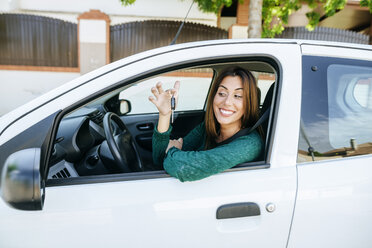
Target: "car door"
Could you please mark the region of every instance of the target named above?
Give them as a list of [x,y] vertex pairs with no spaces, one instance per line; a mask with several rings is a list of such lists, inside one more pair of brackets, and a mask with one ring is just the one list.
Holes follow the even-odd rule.
[[372,113],[371,109],[372,91],[372,50],[364,49],[303,45],[303,80],[301,124],[301,132],[298,156],[298,191],[292,229],[290,237],[289,247],[371,247],[372,239],[369,231],[372,227],[372,212],[370,206],[372,199],[372,154],[371,144],[372,138],[371,121]]
[[[25,244],[29,247],[168,247],[283,247],[287,244],[295,201],[296,185],[296,161],[298,132],[291,132],[299,129],[300,75],[300,50],[298,44],[262,42],[258,44],[240,41],[230,42],[203,43],[160,50],[156,52],[137,56],[99,70],[87,81],[78,85],[70,84],[70,89],[62,94],[55,94],[51,100],[13,123],[3,133],[1,144],[10,142],[20,130],[27,130],[27,126],[47,117],[61,110],[63,115],[123,84],[151,76],[158,70],[202,63],[237,62],[244,60],[262,60],[276,65],[277,81],[275,105],[271,112],[271,129],[267,145],[267,156],[262,163],[250,163],[199,181],[183,183],[161,171],[82,177],[69,180],[49,181],[45,189],[45,198],[43,210],[37,211],[21,211],[13,208],[0,201],[0,246],[9,247],[19,247]],[[56,126],[62,117],[56,118]]]

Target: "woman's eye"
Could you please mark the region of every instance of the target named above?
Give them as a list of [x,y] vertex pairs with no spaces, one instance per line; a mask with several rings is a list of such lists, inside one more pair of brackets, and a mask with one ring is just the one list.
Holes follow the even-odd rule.
[[222,92],[219,92],[218,95],[222,97],[226,96],[226,93]]
[[234,95],[235,98],[241,99],[242,97],[242,95]]

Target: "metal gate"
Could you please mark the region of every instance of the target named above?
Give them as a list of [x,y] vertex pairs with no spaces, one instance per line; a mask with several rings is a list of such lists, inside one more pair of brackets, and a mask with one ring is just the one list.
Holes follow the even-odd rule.
[[[132,55],[136,53],[155,48],[169,45],[175,36],[181,23],[177,21],[170,21],[150,20],[152,21],[134,22],[116,25],[110,27],[110,61],[114,61]],[[224,30],[217,28],[205,25],[193,23],[185,23],[176,43],[181,43],[195,41],[218,39],[226,39],[228,36],[228,32]]]
[[0,65],[44,66],[55,67],[78,67],[78,63],[77,24],[42,16],[19,14],[0,14]]
[[276,36],[276,38],[287,38],[296,39],[315,40],[332,41],[352,43],[365,44],[369,44],[369,36],[364,34],[359,33],[352,31],[340,29],[331,28],[323,27],[316,27],[313,31],[309,31],[304,27],[286,27],[282,34]]

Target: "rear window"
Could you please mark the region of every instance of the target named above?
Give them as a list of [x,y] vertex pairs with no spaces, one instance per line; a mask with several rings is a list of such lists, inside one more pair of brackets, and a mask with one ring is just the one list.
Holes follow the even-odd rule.
[[301,124],[298,157],[298,162],[304,162],[348,157],[368,154],[372,154],[372,63],[367,61],[351,60],[331,58],[304,56],[303,63],[303,85],[301,115]]

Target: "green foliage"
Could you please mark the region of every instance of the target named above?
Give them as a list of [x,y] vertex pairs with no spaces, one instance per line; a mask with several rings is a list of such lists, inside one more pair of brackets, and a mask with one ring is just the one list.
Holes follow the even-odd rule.
[[[288,19],[291,14],[301,8],[302,4],[306,4],[310,7],[311,11],[305,14],[309,21],[306,28],[311,31],[318,25],[321,17],[321,13],[328,17],[333,15],[338,11],[344,8],[347,0],[263,0],[262,13],[262,37],[271,38],[283,32],[285,24],[288,24]],[[223,6],[230,7],[234,0],[194,0],[197,4],[199,9],[204,12],[211,12],[218,15]],[[372,14],[372,0],[361,0],[359,6],[368,7]],[[119,0],[124,6],[132,4],[137,0]],[[245,0],[237,0],[242,4]]]
[[290,15],[301,7],[301,4],[299,0],[288,0],[284,1],[274,0],[263,0],[262,13],[262,18],[263,22],[262,27],[262,37],[273,37],[277,34],[281,34],[284,29],[284,24],[288,24],[288,19]]
[[120,0],[120,2],[121,2],[123,6],[127,6],[132,4],[137,0]]
[[[234,0],[194,0],[195,4],[196,2],[200,11],[201,10],[203,12],[211,12],[219,15],[220,9],[224,6],[230,7]],[[137,0],[121,0],[119,1],[123,4],[121,5],[127,6],[132,4]],[[240,0],[238,1],[242,2],[245,0]],[[182,1],[184,0],[180,0]]]
[[[301,8],[302,4],[306,4],[310,7],[311,11],[305,14],[309,21],[306,27],[309,31],[313,31],[319,23],[322,13],[326,16],[329,17],[333,15],[338,11],[343,9],[346,4],[347,0],[286,0],[282,1],[274,0],[263,0],[263,4],[262,17],[263,21],[262,32],[262,37],[275,37],[275,35],[282,33],[285,24],[288,24],[288,19],[289,15]],[[372,14],[372,0],[362,0],[360,3],[361,6],[368,6]]]
[[320,16],[321,17],[319,13],[315,11],[311,11],[311,12],[306,13],[306,15],[309,21],[306,27],[309,31],[313,31],[318,24],[320,20]]
[[360,6],[364,7],[368,7],[371,13],[372,13],[372,0],[361,0],[360,2]]
[[220,9],[224,6],[230,7],[233,2],[233,0],[195,0],[195,1],[198,5],[198,7],[201,11],[206,12],[212,12],[219,15]]
[[347,1],[348,0],[320,0],[316,1],[312,0],[307,0],[309,1],[305,1],[312,10],[311,12],[306,13],[306,15],[309,21],[306,27],[309,31],[313,31],[315,28],[319,23],[321,16],[321,15],[318,11],[320,10],[314,10],[318,8],[322,10],[323,10],[325,16],[330,17],[328,16],[333,16],[336,12],[343,9]]
[[325,1],[323,0],[322,3],[324,2],[324,6],[323,7],[325,11],[326,16],[331,16],[335,14],[338,11],[343,9],[347,1],[345,0],[334,0],[330,1],[330,0]]

